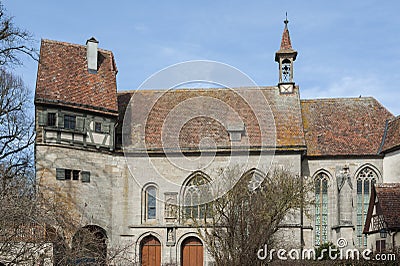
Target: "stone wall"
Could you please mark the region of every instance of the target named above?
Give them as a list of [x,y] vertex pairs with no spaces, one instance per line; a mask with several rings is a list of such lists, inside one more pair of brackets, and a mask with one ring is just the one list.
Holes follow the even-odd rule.
[[[82,215],[79,226],[90,224],[97,225],[106,230],[109,248],[119,248],[124,245],[132,247],[132,251],[127,253],[134,259],[139,253],[141,240],[147,234],[152,233],[157,236],[162,244],[163,263],[180,260],[180,245],[186,236],[196,235],[198,229],[180,225],[179,218],[173,221],[166,219],[164,205],[165,195],[176,194],[178,203],[182,192],[182,186],[192,174],[194,169],[200,170],[212,180],[218,178],[218,171],[226,165],[230,158],[226,156],[203,156],[198,160],[194,157],[189,166],[186,158],[175,157],[172,164],[171,159],[164,156],[143,157],[137,155],[126,160],[122,154],[89,151],[77,148],[53,145],[44,145],[36,144],[36,160],[37,178],[41,188],[49,193],[55,193],[69,203],[70,208],[76,210]],[[143,189],[149,182],[157,187],[157,219],[153,221],[147,221],[143,219],[144,206]],[[266,172],[270,165],[270,155],[260,156],[239,156],[232,161],[242,162],[247,160],[247,164],[239,166],[245,171],[255,168]],[[301,175],[301,158],[300,154],[275,155],[273,165],[288,168],[296,174]],[[76,169],[90,172],[90,182],[86,183],[79,180],[56,180],[56,168]],[[167,244],[167,228],[175,228],[175,242]],[[293,243],[300,243],[300,230],[297,229],[294,236],[287,237]],[[288,218],[286,222],[291,225],[300,223],[298,214]],[[210,256],[205,252],[205,261],[211,261]],[[209,160],[213,160],[213,164],[208,164]],[[292,234],[287,229],[285,234]],[[185,168],[179,166],[186,164]]]
[[[375,171],[378,177],[376,182],[381,183],[385,181],[383,177],[383,166],[382,159],[378,158],[330,158],[326,159],[307,159],[303,160],[302,165],[303,175],[309,178],[314,178],[318,173],[322,172],[328,175],[329,179],[328,186],[328,239],[335,244],[339,238],[346,238],[349,247],[354,247],[356,244],[356,237],[355,226],[357,222],[356,209],[357,185],[357,176],[363,167],[369,167]],[[344,167],[348,167],[348,171],[353,189],[350,188],[346,179],[344,185],[348,191],[342,191],[339,199],[338,184],[338,176]],[[310,248],[314,246],[314,237],[315,231],[313,229],[304,231],[305,247]],[[346,212],[349,212],[349,216],[351,224],[347,224],[343,225],[339,220],[339,213],[340,205],[346,206]],[[304,225],[310,228],[314,228],[314,209],[312,205],[308,212],[310,216],[305,216]],[[368,247],[374,242],[374,238],[368,238]]]

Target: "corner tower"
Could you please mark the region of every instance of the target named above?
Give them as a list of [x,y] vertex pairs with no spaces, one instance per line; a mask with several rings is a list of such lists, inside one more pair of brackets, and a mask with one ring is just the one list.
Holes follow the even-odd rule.
[[285,22],[284,20],[285,25],[280,46],[280,49],[276,52],[275,56],[275,60],[279,65],[279,81],[278,85],[280,93],[292,93],[294,87],[293,72],[293,63],[296,59],[297,55],[297,51],[295,51],[292,47],[288,27],[288,21],[286,16]]

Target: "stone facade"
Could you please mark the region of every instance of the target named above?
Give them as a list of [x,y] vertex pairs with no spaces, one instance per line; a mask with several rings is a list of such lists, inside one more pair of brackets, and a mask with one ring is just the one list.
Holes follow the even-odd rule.
[[[283,246],[297,248],[312,248],[329,241],[334,243],[341,238],[345,239],[349,248],[374,248],[375,236],[366,237],[362,232],[371,188],[374,183],[400,182],[400,174],[397,166],[400,161],[400,152],[393,144],[388,153],[381,149],[385,140],[385,121],[394,119],[393,115],[372,98],[319,100],[300,100],[299,91],[293,80],[293,63],[298,53],[292,49],[287,27],[284,29],[281,48],[277,53],[280,79],[278,86],[261,88],[261,92],[269,101],[276,127],[276,151],[273,157],[268,149],[260,145],[263,128],[256,126],[247,105],[234,99],[235,95],[222,89],[194,90],[183,90],[164,94],[149,117],[141,117],[151,99],[161,92],[153,91],[138,91],[139,100],[132,109],[126,108],[133,93],[116,91],[116,69],[112,52],[99,50],[100,61],[96,71],[91,68],[88,75],[87,61],[83,60],[87,47],[44,40],[42,46],[35,102],[36,106],[36,134],[35,155],[36,175],[40,188],[57,194],[64,200],[70,202],[71,208],[80,215],[82,225],[97,225],[105,230],[108,249],[130,245],[127,257],[139,263],[147,240],[151,237],[159,247],[161,264],[182,264],[182,254],[186,240],[192,237],[198,238],[198,229],[184,222],[182,218],[183,200],[186,186],[194,176],[200,175],[210,181],[219,179],[218,169],[224,168],[230,160],[242,165],[244,171],[255,169],[265,172],[272,166],[283,166],[302,178],[315,180],[315,193],[316,205],[306,208],[303,213],[295,213],[286,217],[279,232]],[[162,120],[183,100],[197,95],[214,97],[236,106],[244,121],[236,135],[222,125],[203,118],[189,121],[180,133],[183,137],[178,141],[185,154],[168,156],[162,148]],[[122,147],[124,117],[126,109],[132,114],[128,132],[131,143],[137,140],[142,146],[124,154]],[[198,147],[202,136],[213,139],[216,148],[203,153]],[[202,246],[204,265],[211,265],[213,260],[204,247],[202,240],[198,239]],[[63,68],[54,53],[68,57],[69,67]],[[286,71],[283,64],[290,68],[288,83],[282,76]],[[135,131],[149,124],[144,134]],[[205,102],[203,107],[208,111],[214,109]],[[358,123],[360,112],[366,123]],[[79,56],[80,60],[74,62],[70,57]],[[241,88],[251,96],[254,92]],[[58,77],[71,76],[77,80]],[[69,87],[69,93],[60,88]],[[53,81],[59,81],[58,86],[54,86]],[[232,155],[239,148],[243,149]]]

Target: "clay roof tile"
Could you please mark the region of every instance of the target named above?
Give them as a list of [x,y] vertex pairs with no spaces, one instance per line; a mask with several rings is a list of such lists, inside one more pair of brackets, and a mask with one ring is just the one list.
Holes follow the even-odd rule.
[[98,48],[98,70],[96,74],[89,73],[87,67],[86,50],[86,46],[50,40],[42,40],[41,45],[36,87],[35,101],[45,103],[55,103],[68,106],[81,107],[86,110],[90,110],[108,112],[116,114],[118,110],[116,93],[117,89],[116,84],[116,75],[117,71],[112,52]]

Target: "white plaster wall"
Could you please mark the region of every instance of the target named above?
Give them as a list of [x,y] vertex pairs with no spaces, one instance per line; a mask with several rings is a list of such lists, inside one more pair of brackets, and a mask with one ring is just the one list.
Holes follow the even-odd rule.
[[[106,135],[106,134],[92,132],[93,140],[95,144],[102,144],[104,139]],[[109,143],[109,141],[104,144],[106,145],[110,144]]]
[[386,154],[383,160],[383,164],[384,182],[387,183],[396,183],[400,182],[400,150],[398,150],[393,152]]

